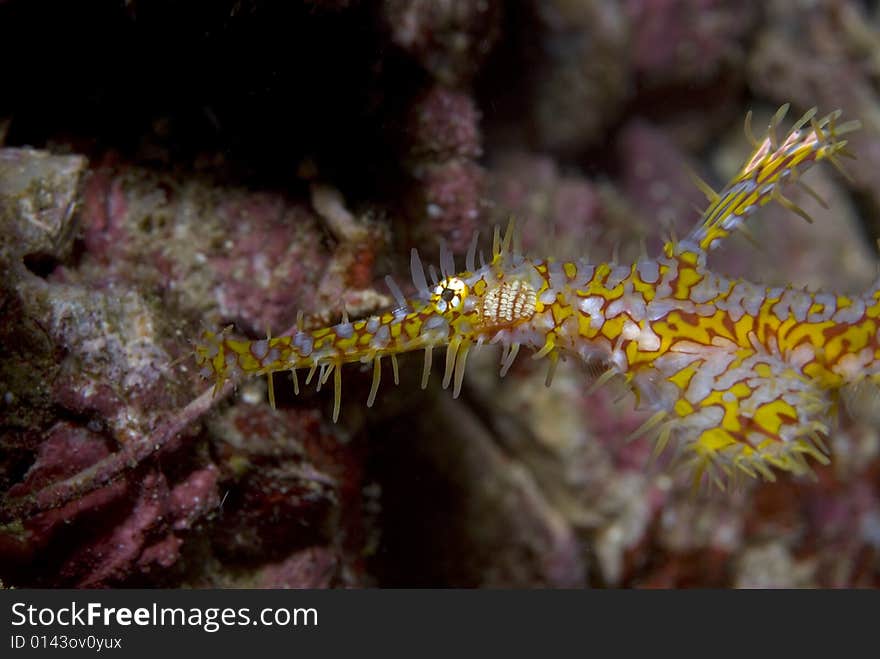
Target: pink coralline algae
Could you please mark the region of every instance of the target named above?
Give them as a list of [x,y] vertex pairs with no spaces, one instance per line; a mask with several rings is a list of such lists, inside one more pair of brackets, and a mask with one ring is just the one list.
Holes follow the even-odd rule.
[[[16,567],[19,575],[30,574],[40,560],[54,564],[63,583],[81,586],[110,585],[139,572],[146,573],[155,565],[168,568],[177,561],[182,540],[174,531],[183,531],[218,503],[215,468],[209,467],[195,472],[170,489],[165,476],[159,471],[142,469],[123,479],[96,489],[60,507],[31,517],[19,529],[8,529],[1,539],[9,566]],[[52,428],[40,447],[37,460],[27,473],[24,481],[8,490],[7,496],[17,498],[36,492],[50,484],[79,474],[106,458],[110,453],[106,438],[81,427],[59,422]],[[67,555],[59,549],[72,546],[75,550]],[[39,583],[40,575],[34,573],[31,577]]]
[[436,85],[431,87],[415,100],[410,115],[408,130],[408,138],[410,145],[410,156],[418,161],[441,162],[456,158],[474,159],[482,155],[482,141],[479,129],[480,114],[472,98],[465,93],[440,85]]
[[[599,249],[612,247],[615,238],[606,233],[599,235],[606,225],[605,214],[611,210],[600,186],[586,178],[562,173],[552,158],[532,153],[513,151],[496,155],[490,170],[489,184],[490,196],[494,201],[491,217],[500,224],[510,217],[518,218],[522,223],[523,248],[532,252],[544,250],[548,244],[566,250],[577,250],[576,246],[588,241]],[[568,237],[565,241],[558,239]]]
[[[194,182],[187,185],[135,169],[100,169],[81,187],[84,160],[50,159],[44,153],[4,150],[0,154],[32,177],[15,189],[11,176],[4,177],[4,226],[27,237],[30,223],[16,209],[32,206],[35,176],[52,180],[58,189],[45,191],[37,233],[5,246],[3,264],[13,276],[5,280],[4,306],[19,311],[0,322],[4,344],[14,348],[1,359],[6,373],[3,407],[4,483],[0,545],[4,582],[86,587],[181,582],[191,566],[205,563],[198,550],[236,561],[255,555],[278,561],[309,539],[319,549],[332,540],[320,531],[334,518],[348,525],[349,544],[331,551],[329,581],[346,567],[349,580],[357,580],[359,520],[339,514],[339,506],[355,507],[361,473],[344,450],[308,452],[324,442],[318,420],[278,427],[254,425],[261,416],[250,411],[239,418],[241,451],[230,454],[224,416],[203,428],[199,422],[223,397],[191,396],[198,387],[186,362],[186,337],[179,330],[183,317],[199,318],[210,307],[218,317],[256,332],[294,322],[297,308],[325,307],[344,289],[351,308],[385,299],[367,288],[359,299],[347,290],[358,278],[344,276],[366,249],[342,247],[334,262],[330,251],[304,247],[321,241],[318,216],[307,205],[286,203],[283,197],[222,190]],[[296,460],[288,465],[275,447],[258,460],[260,437],[269,435]],[[75,235],[81,236],[86,250],[74,267],[64,264]],[[307,528],[291,547],[278,515]],[[46,242],[53,201],[61,207],[54,232],[69,242]],[[261,286],[272,286],[279,304],[268,304],[252,293]],[[193,208],[211,203],[216,224],[203,222]],[[241,234],[221,238],[220,227],[227,223],[241,228]],[[223,578],[204,574],[192,579],[205,585]],[[320,303],[308,302],[304,293],[318,287]],[[79,203],[80,190],[85,200],[78,215],[63,210]],[[268,459],[273,466],[260,472],[252,471]],[[212,536],[207,547],[191,539]],[[177,286],[182,276],[191,283],[185,290]],[[190,216],[193,227],[173,220]],[[197,239],[175,242],[191,231]],[[369,228],[357,236],[368,244]]]
[[326,588],[332,586],[334,582],[334,575],[338,569],[337,558],[333,552],[321,547],[312,547],[295,553],[281,562],[266,565],[257,576],[253,586],[259,588]]
[[417,236],[426,244],[436,247],[444,240],[448,247],[457,252],[465,251],[474,231],[479,229],[486,210],[485,171],[475,160],[482,154],[482,137],[479,125],[480,115],[471,97],[465,93],[439,85],[433,85],[415,99],[408,118],[407,129],[408,145],[403,156],[411,181],[406,212],[420,227]]
[[466,0],[414,0],[383,0],[381,12],[390,33],[391,42],[404,50],[420,65],[439,81],[453,85],[466,82],[474,76],[489,53],[498,35],[501,11],[501,4],[495,0],[484,0],[477,2]]
[[752,31],[759,13],[753,5],[727,0],[629,0],[623,4],[631,24],[633,48],[631,54],[633,67],[644,82],[654,85],[676,83],[699,84],[741,66],[745,57],[745,43]]
[[484,174],[480,166],[471,162],[448,161],[441,164],[423,166],[418,173],[419,189],[413,203],[424,216],[429,227],[447,240],[450,248],[460,252],[462,248],[466,249],[480,218],[484,184]]

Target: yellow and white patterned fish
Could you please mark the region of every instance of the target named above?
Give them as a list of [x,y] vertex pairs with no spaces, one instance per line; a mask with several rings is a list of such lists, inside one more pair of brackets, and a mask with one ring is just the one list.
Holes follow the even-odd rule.
[[812,109],[780,140],[775,135],[783,107],[740,171],[719,194],[706,188],[711,201],[694,230],[682,241],[667,241],[660,256],[626,264],[528,258],[515,250],[512,228],[502,237],[496,228],[490,262],[477,264],[476,236],[467,255],[464,272],[456,272],[452,254],[441,252],[441,275],[426,276],[416,251],[412,251],[412,280],[418,295],[407,300],[389,279],[398,307],[383,314],[315,330],[299,328],[288,335],[249,342],[206,331],[195,351],[205,377],[214,379],[216,387],[245,376],[304,369],[322,385],[334,376],[334,421],[340,410],[342,364],[353,362],[373,363],[373,381],[367,405],[373,404],[380,380],[382,357],[391,357],[397,374],[396,354],[424,350],[423,386],[428,382],[434,348],[446,348],[443,384],[459,394],[470,349],[485,343],[502,345],[502,376],[523,347],[550,361],[551,371],[561,355],[575,355],[603,371],[600,381],[621,375],[653,414],[638,432],[654,431],[660,451],[671,439],[679,443],[695,469],[695,483],[707,474],[720,484],[719,475],[742,473],[774,479],[772,468],[799,473],[808,470],[806,455],[827,463],[824,437],[833,425],[840,387],[865,381],[880,385],[880,280],[861,296],[808,292],[791,286],[775,288],[719,275],[708,268],[707,255],[756,210],[774,200],[801,213],[781,192],[816,162],[835,159],[847,143],[840,137],[858,127],[857,121],[838,125],[839,110],[817,120]]

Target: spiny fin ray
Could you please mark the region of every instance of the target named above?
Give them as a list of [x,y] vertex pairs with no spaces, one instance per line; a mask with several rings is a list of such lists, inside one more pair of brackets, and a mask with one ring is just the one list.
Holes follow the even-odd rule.
[[[835,155],[844,151],[846,140],[840,139],[841,135],[857,129],[860,124],[856,122],[835,123],[841,114],[839,110],[817,119],[815,108],[809,109],[792,127],[780,142],[776,132],[788,109],[787,103],[775,113],[762,140],[756,140],[751,133],[751,113],[747,115],[745,127],[747,136],[754,146],[753,154],[732,180],[718,194],[706,184],[698,182],[698,186],[711,201],[703,213],[699,223],[690,234],[687,245],[707,251],[718,246],[731,232],[742,224],[755,209],[774,201],[812,223],[810,216],[782,193],[782,187],[796,180],[816,162],[827,160],[839,168],[839,160]],[[666,253],[676,253],[676,245],[667,242]]]

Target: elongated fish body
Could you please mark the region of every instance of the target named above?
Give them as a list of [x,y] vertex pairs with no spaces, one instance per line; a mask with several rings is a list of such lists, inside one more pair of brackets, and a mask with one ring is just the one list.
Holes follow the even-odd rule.
[[711,203],[687,239],[667,242],[660,256],[626,264],[528,258],[515,250],[512,228],[502,237],[496,228],[490,262],[476,266],[476,238],[468,252],[465,272],[456,272],[453,256],[442,252],[439,278],[431,267],[430,284],[415,250],[412,254],[412,277],[417,296],[406,300],[394,282],[389,282],[398,307],[380,315],[314,330],[299,327],[289,335],[248,342],[206,331],[196,349],[197,360],[216,386],[243,376],[304,369],[321,385],[334,375],[334,419],[339,415],[342,365],[349,362],[373,362],[373,384],[367,403],[372,406],[381,376],[381,359],[390,356],[397,373],[396,354],[424,350],[423,387],[432,369],[434,348],[446,347],[443,384],[459,394],[469,350],[484,343],[502,345],[501,375],[505,374],[522,348],[549,360],[548,384],[559,356],[576,356],[602,371],[599,381],[622,376],[634,390],[641,405],[654,412],[639,432],[654,432],[660,450],[672,439],[691,457],[696,482],[706,473],[720,483],[719,476],[741,472],[773,479],[772,467],[798,473],[808,470],[806,455],[827,463],[824,441],[836,413],[837,393],[842,386],[867,381],[880,385],[880,281],[860,297],[808,292],[793,287],[774,288],[718,275],[707,266],[708,254],[760,206],[776,201],[803,213],[782,195],[782,189],[817,161],[834,159],[847,143],[839,137],[857,126],[853,122],[836,126],[839,111],[816,121],[811,110],[779,141],[775,134],[781,111],[741,171],[719,194],[706,188]]

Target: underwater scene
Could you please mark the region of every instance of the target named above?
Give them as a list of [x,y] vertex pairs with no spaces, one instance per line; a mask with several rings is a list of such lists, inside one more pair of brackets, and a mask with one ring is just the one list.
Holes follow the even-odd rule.
[[880,576],[880,6],[857,0],[739,2],[732,0],[216,0],[212,2],[0,0],[0,51],[6,64],[0,100],[0,584],[5,588],[348,588],[381,587],[553,588],[875,588]]

